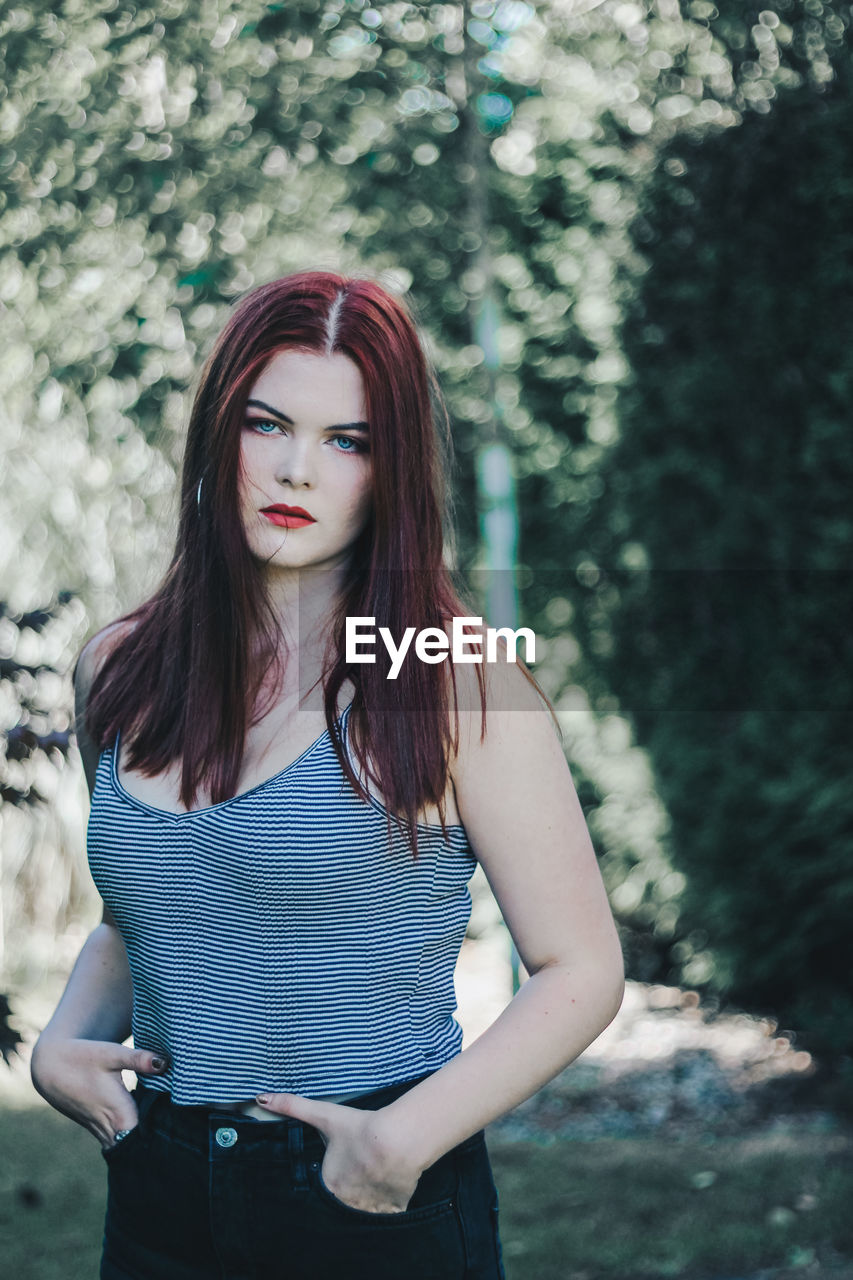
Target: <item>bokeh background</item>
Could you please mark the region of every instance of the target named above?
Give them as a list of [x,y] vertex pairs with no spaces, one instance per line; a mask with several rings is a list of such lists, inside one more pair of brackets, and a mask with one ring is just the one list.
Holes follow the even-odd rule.
[[[71,663],[84,638],[150,592],[168,562],[176,519],[176,474],[196,370],[234,301],[250,287],[305,265],[372,273],[411,303],[436,366],[453,423],[459,570],[500,583],[490,609],[536,630],[538,678],[559,709],[566,749],[622,932],[630,980],[625,1009],[597,1047],[493,1134],[509,1280],[753,1274],[852,1274],[850,1097],[853,1038],[851,623],[853,324],[853,95],[850,5],[823,0],[480,0],[442,4],[307,0],[284,4],[71,0],[49,7],[37,1],[0,7],[0,726],[0,1010],[8,1068],[0,1064],[0,1120],[13,1156],[0,1170],[0,1226],[16,1277],[94,1276],[104,1179],[91,1139],[42,1105],[26,1081],[26,1058],[99,911],[85,861],[86,790],[71,727]],[[471,930],[459,968],[460,1012],[469,1039],[506,1002],[519,978],[494,902],[478,876]]]

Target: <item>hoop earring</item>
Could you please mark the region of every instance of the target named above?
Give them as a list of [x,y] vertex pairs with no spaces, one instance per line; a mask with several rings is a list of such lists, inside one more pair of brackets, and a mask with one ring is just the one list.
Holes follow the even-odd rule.
[[201,502],[201,496],[203,480],[204,477],[200,478],[197,490],[197,509],[200,514]]

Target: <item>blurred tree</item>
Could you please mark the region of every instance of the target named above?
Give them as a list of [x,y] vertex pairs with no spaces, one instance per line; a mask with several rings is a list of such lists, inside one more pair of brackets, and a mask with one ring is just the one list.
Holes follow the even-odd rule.
[[[194,371],[231,301],[253,283],[309,263],[385,271],[394,288],[411,289],[449,400],[457,442],[461,564],[473,563],[477,539],[473,453],[492,412],[492,387],[470,320],[485,286],[483,262],[490,261],[509,317],[500,334],[500,390],[522,477],[548,473],[548,500],[527,527],[534,546],[560,548],[560,527],[539,517],[559,504],[565,416],[556,387],[580,424],[600,348],[566,319],[570,305],[592,318],[605,309],[604,343],[614,342],[607,304],[612,211],[598,221],[608,234],[589,256],[580,223],[588,215],[585,140],[610,136],[598,121],[612,87],[611,54],[631,51],[630,24],[588,20],[513,0],[429,6],[302,1],[289,6],[232,4],[226,14],[196,0],[169,0],[155,11],[95,2],[57,11],[43,4],[4,11],[0,119],[4,187],[0,202],[0,294],[7,380],[0,426],[6,480],[0,500],[0,571],[12,610],[30,611],[70,582],[86,609],[79,629],[97,627],[148,592],[164,567],[172,538],[174,481]],[[705,30],[678,19],[655,21],[652,45],[686,46]],[[530,154],[540,143],[553,149],[542,169],[556,196],[530,182]],[[553,262],[563,253],[570,290],[553,287]],[[470,210],[485,193],[488,246]],[[598,64],[579,77],[580,50],[595,46]],[[542,280],[526,284],[524,260],[541,261]],[[541,140],[530,126],[547,106],[547,127]],[[472,157],[479,151],[489,162],[478,183]],[[542,374],[556,346],[563,360]],[[573,217],[575,240],[561,238]]]
[[[649,182],[654,182],[671,139],[722,136],[736,153],[742,121],[769,113],[779,96],[804,85],[819,94],[848,54],[846,7],[807,0],[767,4],[658,1],[654,4],[543,5],[494,61],[507,81],[527,88],[506,127],[492,143],[492,232],[498,299],[506,321],[502,335],[503,367],[498,384],[513,439],[520,494],[523,616],[540,639],[538,674],[566,706],[567,745],[618,919],[633,930],[627,946],[632,974],[652,979],[696,978],[700,968],[683,963],[702,945],[701,934],[679,915],[685,878],[667,862],[665,837],[649,799],[641,767],[628,777],[609,756],[582,705],[588,700],[601,727],[617,726],[622,689],[605,662],[618,598],[603,580],[591,608],[586,600],[601,565],[627,540],[626,511],[601,497],[616,468],[615,487],[628,481],[611,451],[623,432],[621,389],[631,375],[622,344],[622,320],[655,257],[655,246],[627,234]],[[690,517],[690,499],[672,498]],[[626,564],[638,552],[626,546]]]
[[16,616],[12,615],[4,602],[0,600],[0,696],[4,720],[0,742],[0,801],[15,806],[38,803],[46,798],[39,788],[38,766],[46,760],[67,757],[71,738],[70,718],[57,709],[62,677],[44,653],[45,632],[70,602],[69,593],[61,593],[54,607]]
[[672,860],[687,876],[674,960],[680,977],[777,1014],[815,1049],[840,1053],[853,1050],[853,997],[850,993],[853,811],[853,734],[853,598],[850,575],[853,469],[846,412],[853,392],[853,320],[847,300],[853,280],[853,180],[847,160],[853,146],[852,79],[842,61],[831,89],[804,86],[781,92],[771,112],[747,116],[740,128],[709,139],[684,134],[666,148],[633,227],[634,241],[651,263],[623,324],[623,345],[631,370],[618,401],[622,432],[599,472],[604,489],[593,524],[599,555],[580,575],[587,592],[577,618],[589,652],[635,722],[639,741],[648,746],[662,798],[670,815]]
[[[64,663],[71,637],[78,632],[84,612],[79,601],[63,591],[47,608],[17,615],[0,600],[0,863],[0,956],[3,976],[17,989],[31,973],[42,936],[58,937],[75,921],[91,889],[80,863],[77,843],[67,837],[79,830],[81,813],[77,769],[69,767],[69,751],[72,739],[70,679]],[[0,996],[0,1054],[13,1049],[17,1034],[8,1027],[9,1004]]]
[[[668,140],[723,131],[736,147],[741,118],[770,113],[777,94],[801,84],[820,89],[845,48],[845,8],[812,0],[781,0],[769,7],[726,2],[497,0],[372,5],[366,0],[296,0],[291,4],[165,0],[154,9],[102,0],[58,8],[37,0],[0,13],[0,321],[5,376],[0,428],[5,480],[0,495],[0,581],[12,612],[34,611],[69,584],[83,607],[56,665],[64,670],[82,636],[147,594],[165,566],[173,538],[175,477],[195,370],[231,302],[253,284],[306,264],[381,272],[392,287],[411,292],[449,403],[457,448],[459,563],[477,566],[476,453],[497,399],[513,451],[521,505],[522,613],[545,642],[540,676],[555,697],[573,681],[585,687],[596,713],[606,718],[619,708],[597,654],[607,649],[611,615],[601,602],[593,628],[575,600],[579,582],[625,533],[624,514],[600,505],[609,452],[619,437],[619,393],[628,371],[619,331],[651,247],[626,231]],[[621,915],[673,935],[679,879],[667,868],[659,840],[605,813],[609,777],[589,758],[582,778],[586,809],[598,823],[608,884],[623,884]],[[488,287],[503,318],[497,337],[500,368],[495,379],[470,321]],[[471,209],[482,199],[489,210],[480,232]]]

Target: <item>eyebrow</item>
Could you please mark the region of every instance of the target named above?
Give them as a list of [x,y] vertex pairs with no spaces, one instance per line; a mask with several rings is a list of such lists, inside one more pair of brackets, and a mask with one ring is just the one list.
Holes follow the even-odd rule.
[[[281,411],[259,400],[251,399],[247,401],[247,407],[259,408],[289,424],[294,425],[293,420]],[[330,426],[325,430],[334,431],[347,430],[368,433],[370,425],[366,422],[351,422]]]

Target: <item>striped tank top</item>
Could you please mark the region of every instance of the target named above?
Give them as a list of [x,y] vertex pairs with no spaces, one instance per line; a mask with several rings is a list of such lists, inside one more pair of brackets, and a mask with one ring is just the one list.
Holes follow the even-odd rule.
[[[132,1037],[137,1048],[167,1050],[171,1067],[160,1076],[146,1076],[146,1087],[168,1092],[179,1105],[238,1101],[264,1091],[293,1092],[318,1098],[372,1090],[438,1069],[461,1050],[462,1032],[455,1015],[454,970],[472,908],[468,884],[477,864],[463,825],[419,825],[417,862],[395,826],[388,838],[385,808],[374,796],[362,801],[345,778],[327,730],[293,762],[274,776],[224,802],[182,814],[159,809],[127,793],[118,776],[119,737],[99,757],[87,831],[90,872],[124,939],[133,982]],[[337,721],[346,748],[349,704]]]

